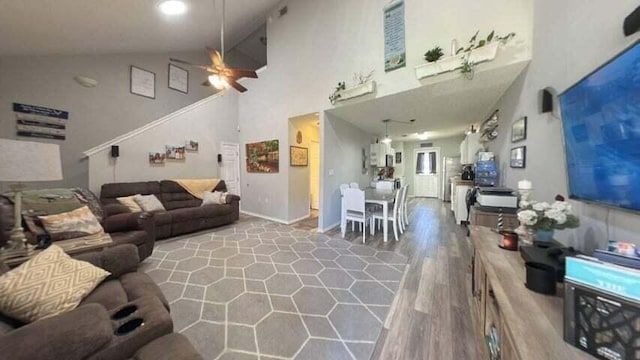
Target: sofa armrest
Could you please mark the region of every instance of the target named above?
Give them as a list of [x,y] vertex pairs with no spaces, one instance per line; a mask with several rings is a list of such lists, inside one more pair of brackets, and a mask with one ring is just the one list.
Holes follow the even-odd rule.
[[104,214],[105,218],[108,217],[119,214],[126,213],[130,213],[131,211],[125,206],[121,204],[107,204],[102,207]]
[[102,225],[105,231],[109,233],[118,232],[122,232],[140,230],[145,230],[145,223],[154,221],[152,213],[142,212],[130,213],[132,212],[126,212],[106,217],[103,221]]
[[226,203],[229,204],[233,203],[234,202],[239,202],[240,200],[240,196],[232,194],[228,194],[226,197]]
[[0,337],[0,354],[5,355],[10,354],[12,360],[84,359],[96,352],[111,340],[113,331],[112,324],[106,309],[102,305],[94,304],[88,304],[77,308],[71,311],[49,318],[34,322],[12,331]]
[[118,278],[125,274],[137,271],[140,260],[137,247],[131,244],[122,244],[104,250],[79,254],[73,257],[79,260],[86,261],[111,273],[110,278]]

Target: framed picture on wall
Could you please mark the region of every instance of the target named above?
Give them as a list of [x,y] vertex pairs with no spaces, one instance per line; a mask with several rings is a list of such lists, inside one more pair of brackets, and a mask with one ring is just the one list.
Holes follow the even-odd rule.
[[522,146],[520,147],[512,148],[511,150],[510,163],[510,167],[513,168],[525,168],[526,166],[526,146]]
[[401,164],[402,162],[402,152],[395,152],[395,163],[397,164]]
[[188,90],[189,74],[187,70],[177,66],[173,64],[169,64],[168,75],[168,88],[187,94]]
[[527,135],[527,117],[525,116],[513,123],[512,128],[512,143],[518,142],[526,139]]
[[130,93],[153,99],[155,99],[155,73],[134,66],[130,66]]
[[303,167],[308,166],[308,148],[299,147],[295,146],[290,146],[290,166],[298,166]]
[[270,140],[254,143],[250,143],[246,144],[246,162],[247,172],[252,173],[279,173],[279,140]]

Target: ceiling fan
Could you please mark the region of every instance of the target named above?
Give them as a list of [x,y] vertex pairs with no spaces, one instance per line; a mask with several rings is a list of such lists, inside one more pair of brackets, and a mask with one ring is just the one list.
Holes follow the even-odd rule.
[[209,73],[208,80],[203,83],[204,86],[212,86],[219,90],[227,89],[230,86],[242,93],[248,90],[236,81],[242,78],[258,78],[256,72],[252,70],[240,69],[227,67],[224,62],[224,36],[225,14],[225,0],[222,0],[222,14],[221,37],[221,53],[206,46],[211,61],[211,65],[205,65],[195,64],[182,60],[170,58],[170,61],[183,64],[202,69]]

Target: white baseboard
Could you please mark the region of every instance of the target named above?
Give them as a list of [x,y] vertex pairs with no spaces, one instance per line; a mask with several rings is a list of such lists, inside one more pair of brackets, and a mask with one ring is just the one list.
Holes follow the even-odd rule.
[[268,216],[261,214],[256,213],[243,210],[240,210],[240,213],[247,215],[256,217],[268,220],[287,225],[289,225],[302,220],[306,219],[310,217],[310,213],[305,216],[295,219],[288,221]]
[[322,229],[318,229],[318,232],[323,233],[327,232],[335,228],[340,226],[340,222],[337,222],[337,223],[330,225]]

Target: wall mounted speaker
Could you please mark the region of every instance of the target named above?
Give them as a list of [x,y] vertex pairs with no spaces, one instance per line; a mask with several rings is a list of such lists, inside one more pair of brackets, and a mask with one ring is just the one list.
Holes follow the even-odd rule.
[[119,146],[115,145],[112,145],[111,148],[111,157],[115,158],[119,157]]
[[217,157],[217,159],[218,163],[222,163],[222,154],[218,154]]
[[623,25],[623,31],[625,36],[629,36],[637,32],[640,28],[640,7],[638,7],[630,14],[625,18]]
[[548,113],[553,111],[553,95],[549,90],[545,89],[542,90],[541,113]]

